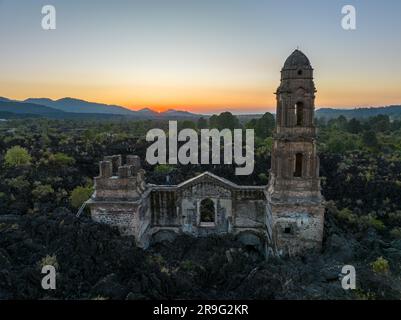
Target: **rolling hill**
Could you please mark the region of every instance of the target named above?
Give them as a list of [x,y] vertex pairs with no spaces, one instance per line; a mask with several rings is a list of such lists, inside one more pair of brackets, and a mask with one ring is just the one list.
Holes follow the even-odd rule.
[[46,98],[30,98],[23,101],[23,102],[28,103],[32,103],[49,107],[62,111],[66,112],[81,113],[100,113],[111,114],[130,115],[134,115],[134,112],[123,107],[118,106],[114,105],[110,105],[90,102],[83,100],[71,98],[63,98],[58,100],[54,100]]
[[186,111],[170,110],[163,112],[156,112],[148,108],[146,108],[136,111],[130,110],[121,106],[90,102],[83,100],[71,98],[63,98],[58,100],[54,100],[47,98],[29,98],[23,101],[12,100],[4,97],[0,97],[0,112],[5,112],[17,114],[26,114],[26,116],[33,115],[60,119],[65,118],[87,118],[98,119],[117,118],[142,119],[167,119],[171,120],[190,119],[195,119],[200,117],[201,115],[191,113]]
[[44,116],[49,115],[63,114],[64,112],[53,108],[41,105],[30,103],[26,103],[11,101],[0,100],[0,112],[7,112],[19,114],[23,114],[40,115]]
[[380,115],[387,115],[393,119],[401,119],[401,105],[395,105],[393,106],[376,107],[364,108],[344,109],[322,108],[317,110],[315,114],[317,118],[325,118],[327,119],[336,118],[342,115],[349,119],[354,118],[358,119],[359,118],[366,118],[375,116]]

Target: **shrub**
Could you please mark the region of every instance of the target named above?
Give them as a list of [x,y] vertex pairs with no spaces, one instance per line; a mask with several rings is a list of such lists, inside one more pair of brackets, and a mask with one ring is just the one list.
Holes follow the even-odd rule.
[[260,173],[258,176],[259,180],[263,183],[267,183],[268,181],[268,176],[264,173]]
[[30,185],[29,181],[25,180],[26,179],[22,176],[19,176],[14,178],[8,179],[5,180],[6,184],[11,188],[15,189],[19,191],[22,191],[29,188],[30,186]]
[[375,300],[375,296],[374,293],[367,291],[362,290],[361,288],[357,288],[354,292],[355,295],[357,300]]
[[390,236],[393,238],[397,239],[401,239],[401,228],[399,227],[395,227],[397,228],[393,228],[390,232]]
[[99,295],[94,297],[90,300],[97,300],[104,301],[110,299]]
[[193,261],[189,260],[185,260],[181,262],[180,267],[184,270],[189,272],[194,271],[195,271],[197,266],[196,265]]
[[40,270],[41,269],[45,266],[48,265],[54,266],[53,267],[56,269],[60,268],[59,267],[56,255],[46,255],[44,258],[43,257],[39,263]]
[[161,255],[149,255],[147,259],[149,264],[156,264],[160,267],[161,267],[166,263],[164,259]]
[[389,213],[388,217],[391,224],[400,225],[401,227],[401,211],[399,210],[395,211],[397,212],[393,212]]
[[53,155],[49,160],[57,166],[64,166],[64,167],[72,165],[75,163],[75,159],[63,153],[57,153]]
[[171,165],[165,164],[160,164],[156,166],[154,170],[156,172],[154,173],[164,174],[168,174],[172,172],[173,171],[173,167]]
[[362,216],[360,219],[361,225],[364,227],[372,227],[377,230],[380,231],[384,230],[385,228],[385,226],[383,222],[371,214],[370,214],[366,216]]
[[15,146],[7,150],[5,157],[5,163],[7,166],[14,167],[25,166],[30,164],[32,159],[27,150],[26,149],[19,146]]
[[373,272],[380,274],[387,274],[389,271],[389,262],[385,259],[382,257],[378,257],[372,264],[371,263]]
[[338,219],[342,220],[343,221],[349,225],[353,227],[357,227],[360,229],[365,229],[371,227],[379,231],[381,231],[385,229],[385,225],[384,224],[381,220],[377,219],[374,213],[370,213],[367,215],[359,216],[351,211],[350,209],[346,208],[343,209],[335,213]]
[[357,225],[358,223],[358,219],[357,215],[353,213],[350,209],[346,208],[342,209],[343,210],[338,211],[337,216],[340,220],[342,220],[351,225]]
[[42,199],[54,193],[54,190],[51,185],[39,185],[31,191],[34,198],[38,199]]

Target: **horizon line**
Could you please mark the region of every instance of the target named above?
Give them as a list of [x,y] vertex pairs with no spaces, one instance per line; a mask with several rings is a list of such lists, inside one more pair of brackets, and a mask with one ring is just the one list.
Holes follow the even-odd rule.
[[[181,106],[172,107],[174,106],[162,108],[162,111],[157,111],[158,107],[151,107],[147,106],[139,107],[130,107],[126,105],[122,104],[109,103],[105,103],[97,101],[87,100],[81,98],[66,96],[59,98],[37,97],[30,97],[20,100],[6,97],[0,94],[0,98],[4,98],[13,102],[18,102],[23,103],[30,99],[46,99],[55,102],[65,99],[79,100],[84,102],[97,104],[101,104],[107,106],[113,106],[120,107],[126,109],[130,111],[137,112],[143,110],[149,110],[156,113],[163,113],[169,111],[175,111],[195,113],[201,115],[212,115],[218,113],[227,112],[231,112],[232,114],[247,115],[262,114],[265,112],[275,113],[276,106],[261,106],[225,107],[216,107],[216,111],[204,112],[191,111],[191,109],[196,109],[200,107],[179,107]],[[394,106],[401,106],[401,102],[398,104],[380,105],[376,105],[342,106],[322,106],[316,105],[314,110],[327,109],[353,110],[360,109],[365,109],[380,108]],[[254,109],[254,111],[246,111],[246,109]],[[255,109],[261,109],[266,109],[266,111],[261,110],[256,111]],[[204,108],[211,108],[208,106],[204,106]],[[272,112],[268,110],[275,110]],[[244,108],[244,110],[240,109]]]

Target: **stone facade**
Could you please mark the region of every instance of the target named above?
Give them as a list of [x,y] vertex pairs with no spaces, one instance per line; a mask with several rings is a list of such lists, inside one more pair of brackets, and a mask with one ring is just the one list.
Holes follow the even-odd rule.
[[314,124],[314,100],[316,91],[313,80],[313,70],[307,57],[297,49],[286,61],[282,70],[281,83],[277,91],[277,115],[269,183],[267,186],[241,186],[208,172],[202,174],[178,185],[153,185],[145,183],[145,173],[137,156],[127,156],[124,166],[121,156],[106,157],[100,164],[100,174],[95,179],[95,191],[89,202],[92,218],[96,221],[109,224],[118,227],[122,234],[134,236],[139,246],[146,248],[152,242],[172,240],[177,234],[184,233],[199,237],[215,234],[233,233],[246,245],[255,246],[268,252],[279,255],[300,253],[307,249],[320,249],[323,235],[324,212],[323,199],[320,192],[319,161],[316,151],[316,130]]

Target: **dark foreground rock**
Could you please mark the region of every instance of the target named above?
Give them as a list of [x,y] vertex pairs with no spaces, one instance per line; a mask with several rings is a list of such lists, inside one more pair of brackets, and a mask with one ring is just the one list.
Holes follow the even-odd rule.
[[[172,242],[159,243],[146,251],[137,248],[132,238],[120,237],[117,231],[107,226],[97,224],[86,218],[77,219],[68,211],[61,209],[49,215],[24,215],[17,220],[1,222],[0,227],[0,299],[397,299],[401,299],[400,266],[401,245],[399,241],[387,243],[367,232],[356,237],[342,229],[331,216],[326,219],[326,234],[322,254],[313,254],[291,258],[270,258],[266,261],[255,248],[241,246],[232,236],[197,239],[182,235]],[[41,267],[47,264],[55,265],[57,269],[57,290],[46,291],[41,288]],[[341,268],[347,264],[354,265],[357,271],[357,290],[349,291],[342,289],[340,280]],[[390,271],[382,274],[374,273],[370,263],[380,256],[386,257],[390,264]]]

